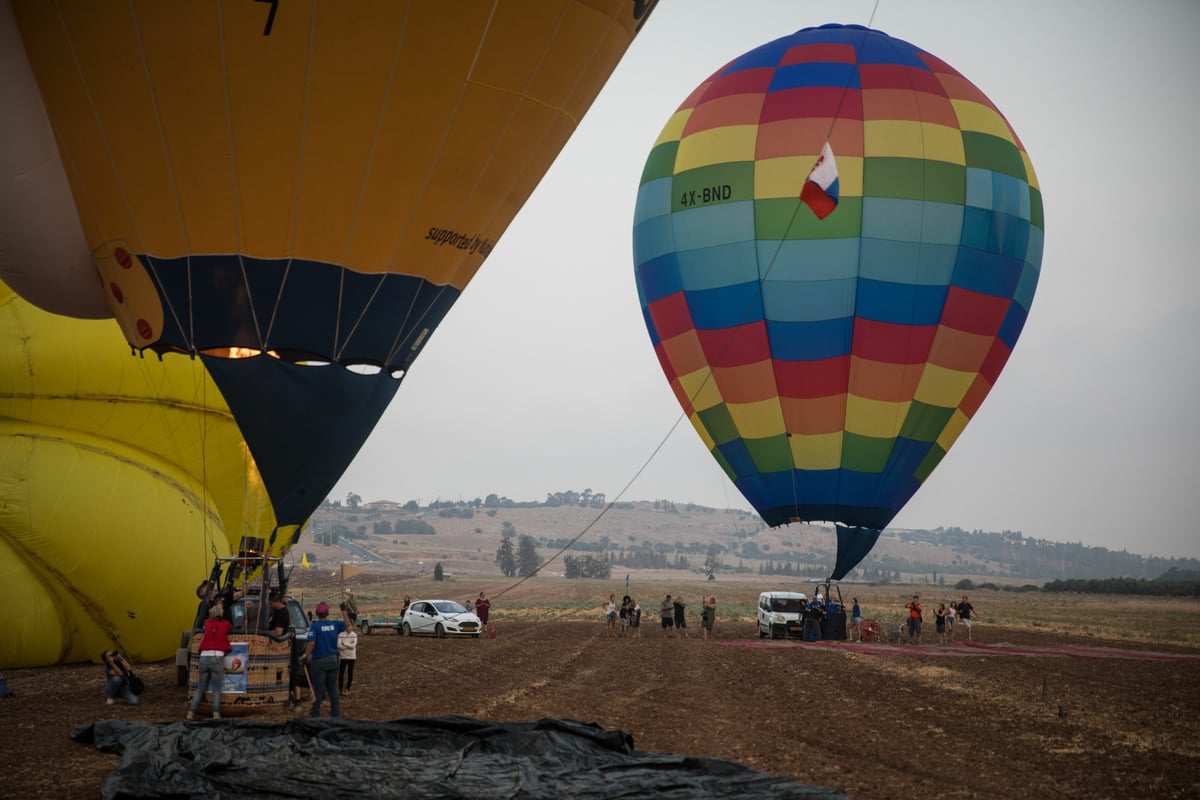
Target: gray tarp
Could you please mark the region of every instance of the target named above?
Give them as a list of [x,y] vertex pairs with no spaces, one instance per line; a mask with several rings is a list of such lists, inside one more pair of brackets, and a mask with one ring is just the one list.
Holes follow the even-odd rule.
[[341,719],[296,719],[281,724],[235,720],[159,724],[110,720],[79,726],[71,737],[122,758],[103,786],[102,797],[307,798],[334,800],[338,798],[562,798],[846,798],[845,794],[780,778],[727,761],[636,751],[628,734],[570,720],[545,719],[537,722],[490,723],[462,717],[412,718],[387,723]]

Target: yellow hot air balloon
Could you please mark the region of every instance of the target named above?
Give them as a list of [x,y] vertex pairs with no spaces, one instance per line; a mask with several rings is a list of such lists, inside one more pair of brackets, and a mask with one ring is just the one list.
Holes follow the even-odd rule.
[[[16,208],[46,207],[46,212],[0,224],[0,238],[46,237],[44,218],[57,210],[62,231],[81,231],[93,264],[72,272],[70,251],[47,266],[36,242],[15,250],[24,260],[0,258],[0,274],[26,298],[48,310],[90,309],[103,295],[134,348],[191,353],[205,362],[246,436],[281,524],[301,526],[348,466],[426,343],[565,143],[655,4],[626,0],[472,0],[444,3],[357,0],[347,3],[161,2],[157,0],[16,0],[8,37],[29,59],[11,58],[9,110],[23,121],[3,142],[30,162],[0,187],[0,200]],[[40,130],[53,130],[58,153],[35,147]],[[64,206],[59,156],[75,208]]]
[[192,591],[216,556],[236,551],[247,534],[275,527],[270,504],[237,426],[200,362],[187,359],[130,358],[112,322],[69,319],[37,309],[0,284],[0,581],[24,600],[22,613],[15,616],[0,655],[0,666],[26,666],[94,658],[101,650],[116,646],[138,660],[162,658],[174,651],[178,631],[190,621],[197,603]]
[[[109,307],[129,345],[184,362],[195,383],[223,399],[239,429],[225,444],[244,443],[252,489],[215,485],[216,475],[190,469],[209,455],[157,467],[120,480],[132,497],[157,492],[157,475],[180,486],[179,515],[141,537],[174,537],[179,552],[206,550],[184,532],[194,520],[220,518],[229,547],[239,549],[243,536],[264,539],[267,553],[283,554],[350,463],[429,339],[558,153],[656,3],[652,0],[470,0],[452,3],[379,0],[280,2],[121,0],[18,0],[0,5],[0,97],[5,106],[0,165],[0,278],[42,310],[93,318]],[[37,515],[52,501],[59,453],[38,474],[22,473],[23,454],[0,466],[0,481],[21,485]],[[136,499],[120,507],[88,495],[77,513],[135,528],[143,524]],[[269,498],[264,513],[226,512],[220,497],[239,493]],[[74,644],[55,644],[38,651],[40,663],[78,658]],[[172,647],[189,613],[158,626],[163,647]],[[75,519],[62,519],[52,533],[65,541],[85,535]],[[55,403],[42,393],[22,420],[34,424]],[[139,579],[117,559],[104,572],[113,583]],[[102,596],[104,616],[122,616],[123,602]],[[131,362],[128,346],[115,344],[107,352]],[[115,451],[88,469],[124,461]],[[20,372],[20,350],[1,369]],[[67,400],[60,420],[81,413]],[[48,322],[37,335],[60,335]]]

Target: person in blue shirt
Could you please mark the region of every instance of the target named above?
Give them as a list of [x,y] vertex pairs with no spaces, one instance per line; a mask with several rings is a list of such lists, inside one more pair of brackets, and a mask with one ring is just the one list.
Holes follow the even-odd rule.
[[822,640],[821,623],[825,615],[823,597],[817,593],[804,609],[803,616],[803,640],[807,642],[814,642]]
[[316,618],[310,623],[308,643],[302,659],[308,670],[314,697],[310,717],[320,717],[320,708],[327,693],[330,700],[331,716],[340,717],[340,706],[337,688],[338,660],[338,635],[349,628],[347,613],[343,606],[341,620],[329,620],[329,604],[321,602],[315,608]]
[[850,641],[861,641],[861,631],[860,626],[862,619],[862,614],[858,599],[855,596],[852,600],[850,635]]

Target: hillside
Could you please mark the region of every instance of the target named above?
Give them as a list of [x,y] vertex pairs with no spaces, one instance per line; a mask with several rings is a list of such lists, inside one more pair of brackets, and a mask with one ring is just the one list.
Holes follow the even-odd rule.
[[[574,494],[569,504],[518,503],[490,496],[490,503],[415,505],[378,501],[353,507],[327,502],[314,515],[298,546],[318,562],[335,563],[346,559],[345,549],[326,547],[340,537],[393,564],[393,568],[409,574],[430,573],[437,562],[449,574],[494,574],[496,551],[504,537],[532,536],[543,561],[578,537],[565,556],[607,551],[617,571],[647,566],[701,570],[711,547],[720,561],[721,572],[766,573],[818,579],[829,574],[837,551],[834,527],[797,524],[768,529],[755,513],[733,509],[721,510],[669,501],[620,503],[606,509],[602,499],[583,506]],[[1200,569],[1196,559],[1166,559],[1026,538],[1018,532],[968,532],[953,528],[930,531],[888,530],[848,580],[953,583],[963,578],[1016,584],[1065,578],[1156,577],[1167,571]],[[546,568],[552,574],[562,573],[561,558]]]

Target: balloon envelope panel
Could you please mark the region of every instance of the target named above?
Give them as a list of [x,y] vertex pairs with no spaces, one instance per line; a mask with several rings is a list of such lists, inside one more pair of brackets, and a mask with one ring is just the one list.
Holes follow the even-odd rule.
[[[783,37],[735,59],[700,85],[671,117],[648,158],[638,196],[634,225],[635,272],[646,323],[664,371],[697,431],[740,490],[771,526],[802,520],[829,520],[878,535],[942,459],[992,387],[1021,333],[1038,281],[1044,230],[1040,190],[1027,154],[1006,120],[977,87],[935,56],[883,33],[853,26],[824,26]],[[835,156],[838,203],[824,219],[798,199],[826,142]]]

